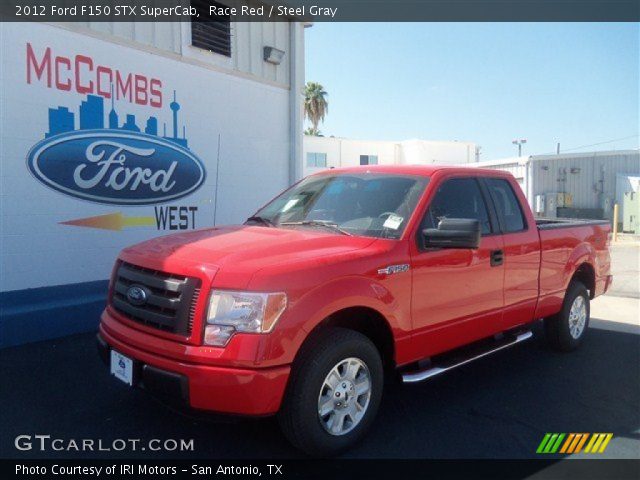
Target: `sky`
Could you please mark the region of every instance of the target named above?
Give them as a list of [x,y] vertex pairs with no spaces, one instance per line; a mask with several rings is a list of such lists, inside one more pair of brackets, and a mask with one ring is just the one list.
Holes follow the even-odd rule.
[[639,148],[640,24],[626,23],[345,23],[317,22],[305,31],[306,80],[320,82],[328,93],[329,114],[319,128],[322,135],[371,140],[402,140],[411,139],[472,141],[481,146],[481,161],[517,155],[517,148],[511,140],[524,138],[523,154],[555,154],[557,141],[562,152],[572,152]]

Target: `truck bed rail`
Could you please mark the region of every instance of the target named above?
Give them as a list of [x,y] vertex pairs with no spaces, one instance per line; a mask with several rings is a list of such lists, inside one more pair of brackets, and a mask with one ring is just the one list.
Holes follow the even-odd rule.
[[538,230],[546,230],[563,228],[584,226],[601,225],[608,225],[611,221],[604,219],[576,219],[566,218],[560,219],[540,218],[535,220]]

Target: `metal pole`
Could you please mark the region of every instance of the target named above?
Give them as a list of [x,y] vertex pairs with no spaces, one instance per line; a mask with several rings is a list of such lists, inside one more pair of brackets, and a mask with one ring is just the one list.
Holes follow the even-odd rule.
[[613,242],[617,242],[618,228],[618,222],[619,206],[616,202],[616,204],[614,204],[613,213]]

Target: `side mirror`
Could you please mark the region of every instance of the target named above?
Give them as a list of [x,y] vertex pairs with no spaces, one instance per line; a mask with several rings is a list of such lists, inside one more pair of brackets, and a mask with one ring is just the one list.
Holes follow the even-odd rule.
[[425,248],[445,248],[468,249],[478,249],[481,237],[481,229],[480,222],[476,219],[464,219],[444,218],[439,223],[437,229],[425,229],[422,231],[423,239],[423,244]]

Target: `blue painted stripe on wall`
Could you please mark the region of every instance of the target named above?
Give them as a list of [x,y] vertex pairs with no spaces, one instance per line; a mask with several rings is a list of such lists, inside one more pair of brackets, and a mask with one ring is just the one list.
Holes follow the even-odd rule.
[[108,280],[6,292],[0,292],[0,348],[55,338],[96,329],[99,322],[100,313],[104,309],[108,290]]

